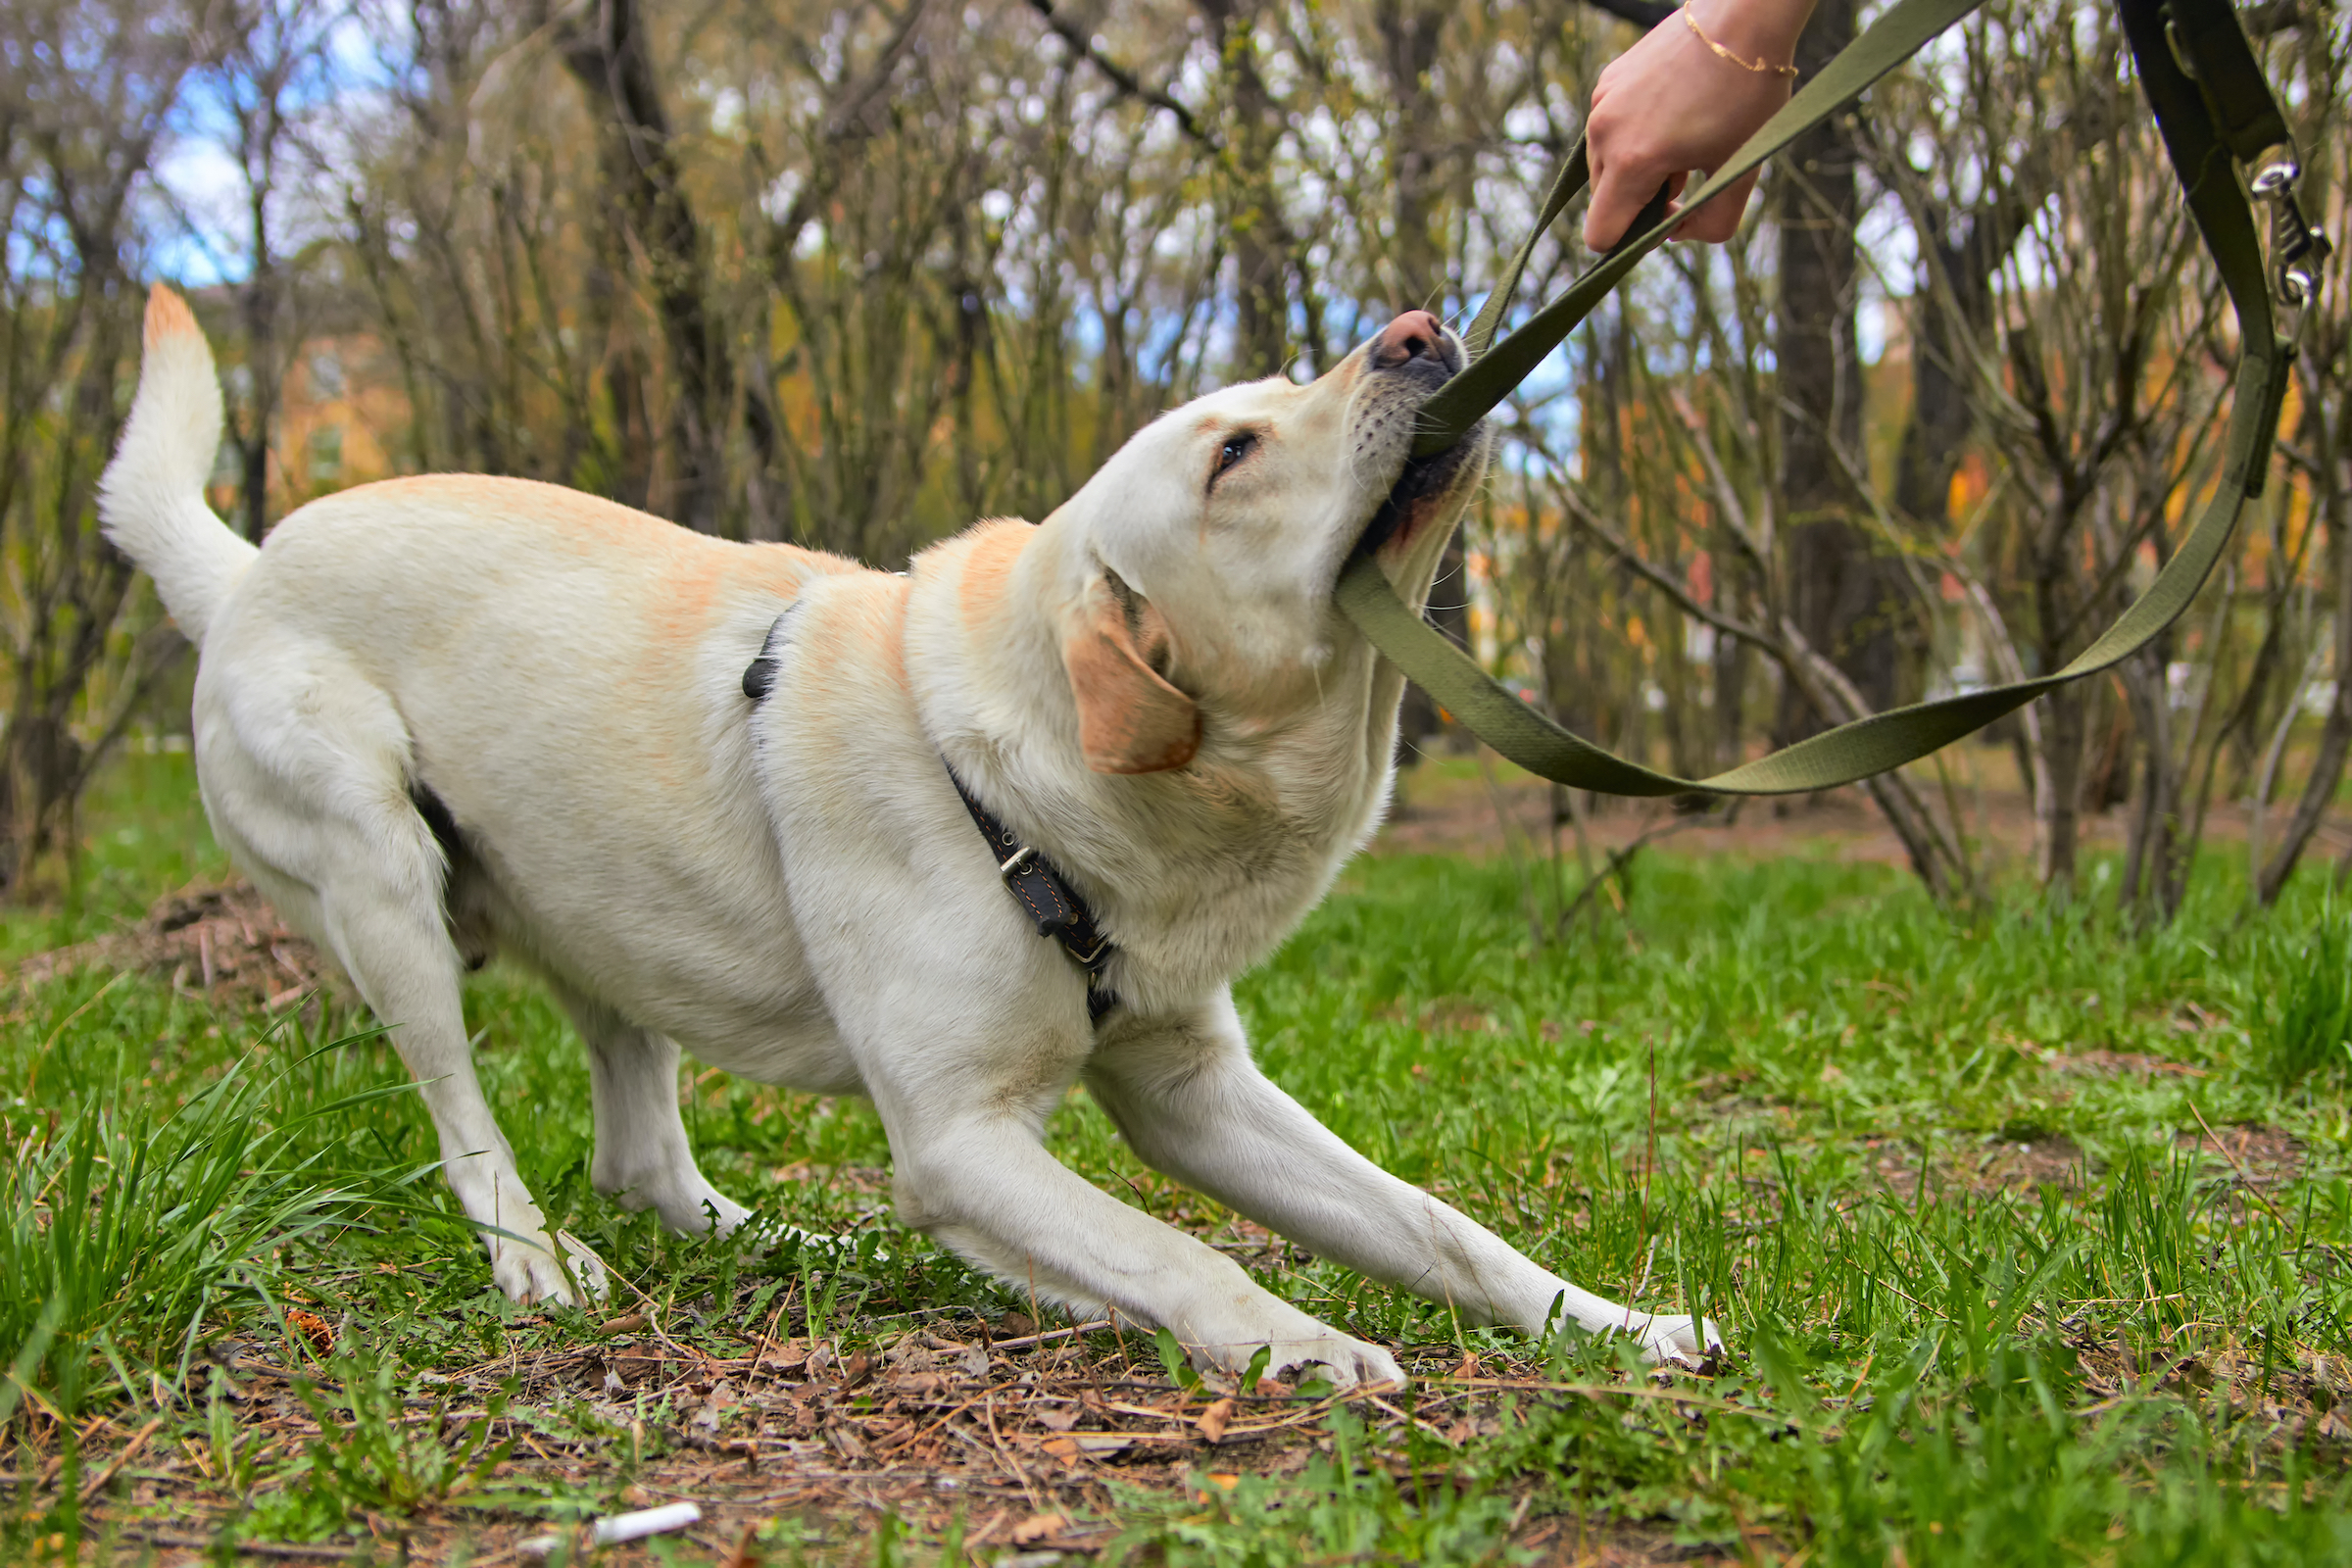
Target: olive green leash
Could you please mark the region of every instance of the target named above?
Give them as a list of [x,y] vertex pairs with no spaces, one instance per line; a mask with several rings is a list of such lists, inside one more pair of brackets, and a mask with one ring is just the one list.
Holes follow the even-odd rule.
[[[2301,313],[2314,291],[2328,245],[2307,222],[2294,196],[2299,166],[2283,120],[2229,0],[2122,0],[2119,7],[2142,86],[2199,232],[2218,269],[2237,319],[2240,350],[2219,488],[2151,586],[2107,631],[2066,666],[2043,676],[1870,715],[1708,778],[1686,779],[1653,770],[1581,740],[1512,695],[1400,599],[1368,552],[1351,561],[1337,584],[1338,605],[1374,645],[1480,739],[1529,771],[1568,786],[1623,796],[1795,794],[1842,785],[1895,767],[1974,732],[2054,687],[2107,669],[2146,645],[2186,610],[2227,546],[2244,504],[2263,492]],[[1464,335],[1472,362],[1423,406],[1416,455],[1448,448],[1526,377],[1674,227],[1661,190],[1622,242],[1499,343],[1493,336],[1537,242],[1590,179],[1581,140],[1553,181],[1536,225]],[[1832,116],[1981,4],[1983,0],[1897,0],[1685,201],[1693,209]],[[2247,192],[2272,211],[2270,271]]]

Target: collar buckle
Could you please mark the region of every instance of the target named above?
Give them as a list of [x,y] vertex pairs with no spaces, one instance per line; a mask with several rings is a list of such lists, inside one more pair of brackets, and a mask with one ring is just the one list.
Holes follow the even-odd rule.
[[1033,846],[1024,844],[968,790],[951,766],[948,777],[988,845],[993,858],[1004,855],[998,861],[999,878],[1028,914],[1039,935],[1054,940],[1086,976],[1089,1025],[1099,1028],[1105,1016],[1121,1004],[1117,994],[1102,983],[1102,973],[1116,951],[1113,942],[1099,926],[1092,911],[1046,856]]

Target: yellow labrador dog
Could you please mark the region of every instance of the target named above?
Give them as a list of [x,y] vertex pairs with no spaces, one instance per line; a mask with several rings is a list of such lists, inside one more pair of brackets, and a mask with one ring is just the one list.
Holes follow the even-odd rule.
[[[1440,458],[1407,461],[1416,408],[1461,357],[1434,316],[1410,312],[1309,386],[1273,378],[1208,395],[1150,424],[1044,522],[985,521],[890,574],[789,546],[730,544],[546,483],[452,474],[372,483],[304,506],[256,550],[213,516],[201,496],[222,421],[214,362],[185,305],[160,288],[148,304],[142,382],[102,496],[104,521],[201,651],[192,720],[204,801],[220,842],[286,918],[336,957],[393,1035],[436,1123],[446,1174],[510,1297],[562,1301],[605,1284],[593,1253],[547,1228],[472,1073],[459,976],[497,946],[545,976],[580,1029],[592,1067],[595,1187],[686,1232],[749,1217],[699,1173],[676,1106],[679,1050],[760,1081],[872,1098],[889,1134],[899,1213],[975,1266],[1073,1307],[1168,1327],[1204,1367],[1323,1365],[1343,1383],[1399,1378],[1394,1359],[1277,1299],[1217,1251],[1086,1184],[1044,1152],[1040,1129],[1072,1081],[1084,1080],[1143,1160],[1321,1254],[1491,1323],[1630,1332],[1654,1359],[1703,1356],[1710,1328],[1611,1303],[1542,1269],[1486,1229],[1360,1157],[1256,1069],[1228,987],[1314,906],[1385,808],[1401,681],[1333,607],[1334,578],[1361,542],[1415,605],[1487,457],[1484,433]],[[1041,940],[1030,905],[1046,869],[1099,931],[1080,944]]]

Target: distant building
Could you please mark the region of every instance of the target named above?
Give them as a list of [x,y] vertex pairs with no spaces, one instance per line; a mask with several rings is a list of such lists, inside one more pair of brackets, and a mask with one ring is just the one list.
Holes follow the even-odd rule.
[[[398,443],[414,415],[390,353],[374,333],[356,327],[317,331],[303,338],[285,366],[270,435],[267,514],[272,523],[305,503],[328,493],[409,471],[413,465]],[[229,333],[213,332],[215,351],[223,357],[221,371],[231,431],[250,420],[255,382],[252,366],[229,357],[239,345]],[[242,514],[243,457],[234,439],[225,435],[206,489],[209,503],[224,516]],[[195,301],[208,315],[235,310],[229,289],[197,290]]]

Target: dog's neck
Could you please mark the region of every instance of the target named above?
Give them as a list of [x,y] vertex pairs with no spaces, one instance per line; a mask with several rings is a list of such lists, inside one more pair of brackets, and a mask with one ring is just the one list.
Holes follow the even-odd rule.
[[1193,693],[1203,709],[1200,751],[1184,767],[1134,776],[1093,773],[1081,760],[1077,713],[1057,635],[1078,543],[1071,528],[1001,521],[982,524],[915,558],[911,597],[923,612],[907,615],[906,671],[922,727],[950,766],[1015,831],[1054,859],[1097,911],[1122,955],[1115,987],[1139,1008],[1191,1004],[1266,955],[1321,898],[1340,866],[1376,827],[1388,795],[1400,679],[1348,628],[1335,628],[1334,655],[1320,673],[1318,700],[1275,721],[1230,722],[1210,693]]

